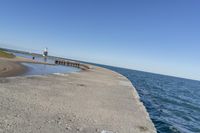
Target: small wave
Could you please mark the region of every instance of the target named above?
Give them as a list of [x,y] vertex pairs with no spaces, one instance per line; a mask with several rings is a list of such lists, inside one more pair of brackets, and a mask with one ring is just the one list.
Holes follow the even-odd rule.
[[200,82],[196,81],[167,76],[149,73],[138,71],[126,69],[107,66],[102,66],[120,73],[128,78],[132,83],[138,92],[142,101],[146,107],[154,124],[157,129],[158,133],[200,133],[200,109],[199,105],[200,101]]

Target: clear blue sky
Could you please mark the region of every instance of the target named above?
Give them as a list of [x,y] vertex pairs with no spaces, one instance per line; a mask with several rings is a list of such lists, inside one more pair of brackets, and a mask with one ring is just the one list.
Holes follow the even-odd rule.
[[50,54],[81,60],[129,68],[133,69],[146,71],[200,80],[200,0],[0,0],[0,46],[32,51],[39,52],[46,47],[50,49]]

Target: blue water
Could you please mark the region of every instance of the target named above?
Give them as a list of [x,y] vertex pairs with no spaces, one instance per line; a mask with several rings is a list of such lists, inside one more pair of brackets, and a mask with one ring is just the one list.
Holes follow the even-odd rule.
[[[27,70],[23,75],[22,73],[22,76],[33,75],[45,75],[57,73],[66,73],[77,72],[81,70],[78,68],[68,66],[54,65],[39,64],[27,63],[21,63],[28,68],[28,72]],[[54,64],[56,58],[50,57],[44,58],[43,56],[39,55],[34,55],[35,59],[33,60],[41,62],[46,62],[52,64]],[[33,55],[29,54],[17,53],[12,53],[17,56],[26,58],[31,59],[32,59]]]
[[151,118],[155,125],[158,133],[200,133],[200,81],[196,81],[167,76],[149,73],[120,68],[107,66],[102,66],[110,69],[120,73],[128,78],[132,83],[134,85],[140,96],[142,101],[147,109],[149,113]]
[[21,63],[28,68],[28,71],[23,74],[22,75],[22,76],[31,75],[45,75],[59,73],[59,74],[75,72],[79,72],[81,70],[78,68],[66,66],[54,65],[35,64],[29,63]]

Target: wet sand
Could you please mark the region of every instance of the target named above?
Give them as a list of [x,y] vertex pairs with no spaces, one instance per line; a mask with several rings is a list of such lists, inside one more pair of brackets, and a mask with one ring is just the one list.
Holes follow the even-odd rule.
[[0,56],[0,77],[6,77],[17,76],[24,73],[28,70],[26,67],[21,64],[22,63],[32,63],[43,64],[54,65],[52,64],[42,62],[40,62],[33,60],[25,58],[20,57],[12,58],[1,58]]
[[93,66],[89,70],[76,73],[58,75],[38,76],[20,77],[4,78],[0,78],[0,133],[4,132],[27,133],[27,132],[58,133],[156,133],[156,130],[145,108],[141,102],[135,89],[127,78],[119,74],[103,68]]
[[10,61],[2,60],[0,58],[0,77],[6,77],[15,76],[19,75],[23,73],[27,70],[25,66],[24,66],[19,63]]
[[26,67],[21,65],[22,64],[11,62],[5,61],[1,61],[0,59],[0,77],[5,77],[16,76],[24,73],[24,71],[25,73],[27,69]]

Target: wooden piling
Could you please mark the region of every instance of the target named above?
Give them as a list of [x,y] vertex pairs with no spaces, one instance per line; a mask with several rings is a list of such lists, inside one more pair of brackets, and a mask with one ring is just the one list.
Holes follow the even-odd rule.
[[70,66],[80,68],[86,70],[84,69],[89,69],[89,66],[88,66],[84,64],[80,64],[82,63],[72,61],[60,60],[55,60],[55,64],[67,66]]

